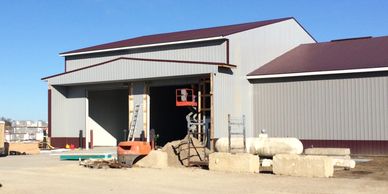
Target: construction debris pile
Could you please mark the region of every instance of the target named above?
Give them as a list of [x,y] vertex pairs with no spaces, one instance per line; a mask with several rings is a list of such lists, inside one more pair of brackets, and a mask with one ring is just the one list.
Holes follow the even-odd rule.
[[[190,162],[197,162],[204,161],[209,153],[210,155],[210,150],[206,148],[202,148],[203,146],[201,142],[197,139],[192,137],[191,140],[192,143],[190,147],[190,154],[189,156],[188,142],[189,140],[187,135],[185,138],[167,143],[161,150],[153,150],[148,154],[146,156],[142,157],[135,161],[134,166],[138,167],[147,168],[155,168],[180,167],[184,167],[188,165],[188,158],[190,157]],[[82,160],[82,158],[78,157],[79,161],[80,159],[79,165],[84,167],[96,169],[109,168],[129,168],[133,165],[127,165],[118,161],[114,158],[94,159],[93,158],[89,159]]]
[[132,166],[120,163],[115,159],[88,159],[86,160],[80,160],[79,165],[82,166],[89,168],[98,169],[100,169],[105,168],[103,169],[110,168],[128,168]]
[[195,138],[191,138],[192,140],[193,146],[191,146],[190,151],[190,155],[189,157],[188,142],[188,137],[187,135],[184,139],[180,140],[173,141],[166,144],[161,150],[167,153],[168,161],[168,166],[171,167],[183,167],[188,165],[188,158],[190,157],[191,162],[192,161],[203,161],[206,156],[204,156],[210,154],[210,150],[206,148],[204,153],[203,149],[205,148],[197,148],[202,146],[202,144],[199,140]]

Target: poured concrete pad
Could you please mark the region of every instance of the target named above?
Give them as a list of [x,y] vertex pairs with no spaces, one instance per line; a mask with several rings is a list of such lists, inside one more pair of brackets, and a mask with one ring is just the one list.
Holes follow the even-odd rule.
[[260,165],[260,161],[258,156],[246,153],[240,153],[234,154],[218,152],[216,152],[209,155],[209,170],[217,171],[232,172],[247,172],[251,173],[259,171]]
[[297,176],[310,177],[329,177],[333,176],[334,170],[333,163],[333,159],[329,157],[325,156],[306,156],[291,154],[278,154],[273,157],[273,173],[279,175]]
[[307,155],[324,155],[339,156],[343,156],[350,155],[350,149],[348,148],[308,148],[303,152]]
[[152,150],[149,154],[137,162],[136,162],[135,166],[147,168],[167,168],[168,166],[168,158],[167,153],[159,150]]

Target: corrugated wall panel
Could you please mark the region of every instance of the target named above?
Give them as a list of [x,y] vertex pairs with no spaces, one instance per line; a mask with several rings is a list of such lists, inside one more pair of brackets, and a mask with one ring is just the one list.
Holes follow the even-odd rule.
[[220,73],[215,75],[213,84],[214,108],[214,138],[227,137],[228,135],[228,128],[227,121],[228,123],[227,116],[229,114],[234,114],[234,116],[239,116],[233,113],[234,106],[237,106],[241,102],[236,102],[233,95],[233,91],[235,90],[233,82],[232,75]]
[[217,40],[215,41],[204,42],[185,44],[164,46],[147,48],[136,49],[120,51],[116,51],[105,53],[99,53],[86,55],[72,56],[66,57],[66,65],[67,71],[89,66],[95,64],[114,59],[120,57],[128,57],[156,59],[178,60],[197,61],[215,62],[226,63],[226,48],[224,40]]
[[[252,107],[253,91],[252,86],[246,78],[247,74],[263,65],[291,49],[303,43],[310,43],[315,41],[293,20],[288,20],[282,22],[234,34],[228,36],[229,40],[230,54],[230,63],[238,66],[233,70],[232,74],[218,74],[215,78],[215,137],[223,137],[227,136],[227,114],[231,114],[234,116],[246,115],[246,122],[247,136],[253,136],[255,131],[260,129],[253,127],[253,111]],[[271,113],[269,108],[265,110],[269,113],[263,116],[279,117],[275,113]],[[281,123],[276,124],[281,126]]]
[[51,85],[80,84],[103,82],[115,82],[129,80],[144,79],[163,78],[178,76],[184,76],[202,74],[214,72],[217,72],[218,66],[214,65],[189,64],[177,63],[155,62],[127,60],[118,60],[113,62],[106,64],[66,74],[48,79],[48,83]]
[[254,83],[254,129],[267,129],[270,136],[283,137],[296,137],[301,139],[316,140],[388,140],[388,124],[387,120],[388,112],[388,77],[365,77],[361,78],[332,79],[322,80],[291,81],[277,82]]
[[79,133],[79,130],[83,130],[85,133],[86,121],[86,108],[85,110],[86,103],[85,92],[84,88],[80,87],[62,87],[58,86],[56,87],[52,87],[52,137],[78,137]]

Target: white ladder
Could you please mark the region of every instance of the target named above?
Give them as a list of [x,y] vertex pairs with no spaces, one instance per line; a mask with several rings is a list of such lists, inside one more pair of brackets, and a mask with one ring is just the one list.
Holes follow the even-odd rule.
[[137,122],[139,110],[140,109],[140,105],[138,104],[136,105],[135,106],[131,122],[129,130],[129,132],[128,136],[127,141],[134,141],[134,135]]

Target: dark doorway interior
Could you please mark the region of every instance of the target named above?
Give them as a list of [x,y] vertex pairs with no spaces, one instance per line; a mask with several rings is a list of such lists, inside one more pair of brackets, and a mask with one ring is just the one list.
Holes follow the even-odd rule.
[[105,91],[89,91],[88,95],[89,103],[89,116],[109,133],[116,138],[117,142],[122,141],[123,137],[123,129],[127,129],[128,125],[128,90],[107,90]]
[[189,84],[182,86],[175,86],[153,87],[150,88],[150,125],[151,129],[155,129],[155,134],[160,135],[156,142],[158,146],[164,146],[168,142],[175,140],[183,139],[187,133],[187,127],[186,116],[190,111],[188,107],[176,107],[175,102],[175,90],[181,88],[190,88]]

